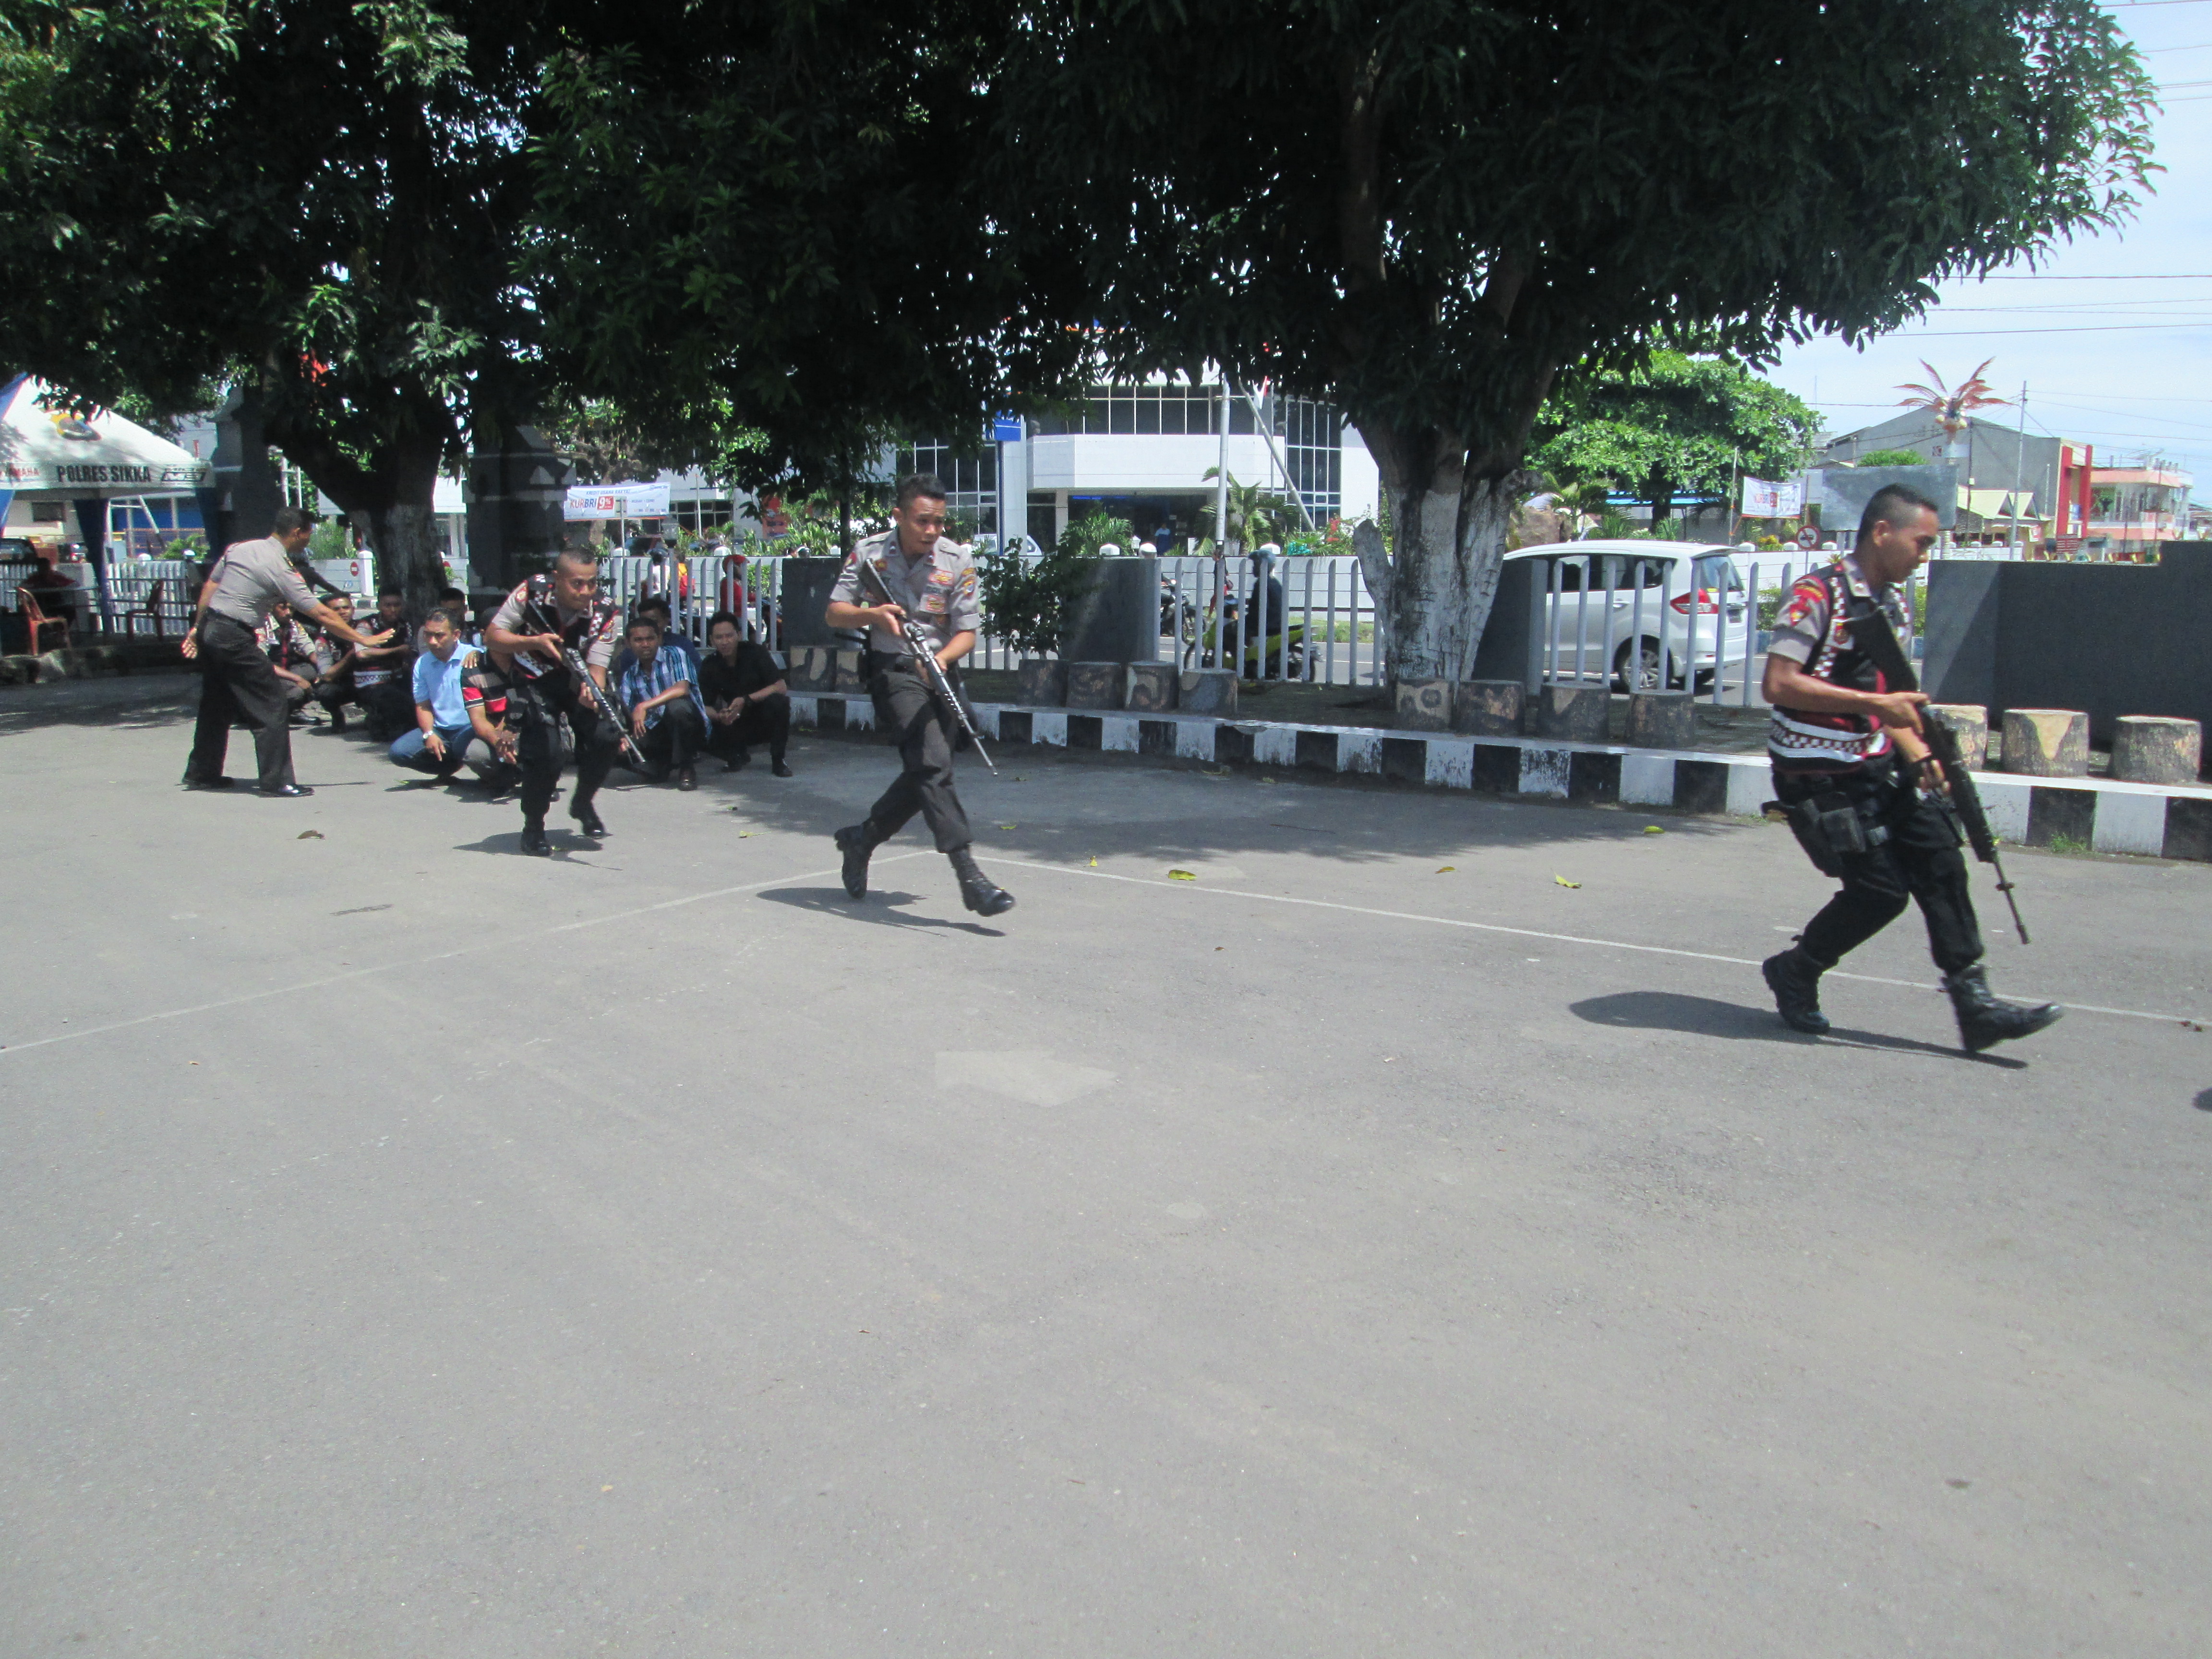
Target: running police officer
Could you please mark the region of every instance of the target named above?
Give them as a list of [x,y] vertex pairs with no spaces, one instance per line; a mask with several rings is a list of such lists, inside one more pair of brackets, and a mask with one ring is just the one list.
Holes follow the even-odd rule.
[[[898,483],[892,531],[860,542],[834,587],[824,617],[831,629],[868,629],[867,673],[878,726],[899,750],[902,769],[862,822],[836,831],[846,890],[855,900],[866,896],[869,854],[919,812],[954,868],[967,909],[989,917],[1012,909],[1016,901],[982,874],[972,856],[969,825],[953,787],[953,756],[959,731],[954,714],[938,696],[900,631],[907,617],[919,624],[955,689],[958,684],[957,665],[973,648],[980,620],[977,574],[971,556],[942,533],[945,525],[945,487],[932,475],[909,475]],[[864,560],[879,574],[892,601],[877,604],[859,568]]]
[[215,790],[233,787],[223,769],[231,725],[241,720],[253,732],[258,766],[258,792],[266,796],[296,799],[313,792],[295,783],[291,757],[288,687],[257,641],[256,633],[280,602],[289,604],[294,617],[316,622],[330,635],[356,647],[380,646],[387,635],[367,635],[314,599],[294,562],[311,537],[312,520],[303,510],[288,506],[276,510],[270,538],[230,544],[211,570],[199,593],[193,625],[182,644],[183,653],[201,665],[203,687],[192,748],[182,782],[189,788]]
[[519,715],[520,730],[516,747],[521,777],[520,793],[524,825],[520,848],[535,856],[550,855],[544,823],[561,769],[562,723],[573,732],[576,763],[575,787],[568,811],[584,835],[598,839],[610,833],[592,804],[611,769],[620,734],[586,688],[577,684],[568,665],[568,651],[575,653],[603,696],[620,634],[620,606],[599,592],[599,561],[591,552],[562,551],[551,572],[531,577],[514,590],[485,626],[485,641],[512,684],[510,716]]
[[1966,1048],[1973,1052],[2045,1029],[2061,1015],[2058,1006],[2008,1004],[1990,993],[1957,823],[1944,802],[1948,785],[1920,734],[1922,692],[1889,690],[1863,640],[1854,640],[1880,613],[1900,641],[1909,626],[1899,585],[1923,562],[1939,532],[1936,504],[1904,485],[1890,484],[1875,493],[1862,517],[1855,550],[1796,583],[1778,618],[1765,666],[1762,692],[1772,708],[1769,744],[1778,794],[1815,866],[1844,884],[1790,948],[1761,964],[1782,1019],[1795,1030],[1819,1035],[1830,1028],[1818,1001],[1819,976],[1917,901]]

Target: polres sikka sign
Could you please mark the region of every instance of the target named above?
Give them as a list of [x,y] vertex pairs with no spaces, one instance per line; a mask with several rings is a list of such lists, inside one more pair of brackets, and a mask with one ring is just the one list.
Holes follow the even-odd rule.
[[105,409],[83,416],[40,401],[60,395],[44,383],[24,375],[0,388],[0,490],[81,498],[187,493],[206,486],[210,477],[210,463]]

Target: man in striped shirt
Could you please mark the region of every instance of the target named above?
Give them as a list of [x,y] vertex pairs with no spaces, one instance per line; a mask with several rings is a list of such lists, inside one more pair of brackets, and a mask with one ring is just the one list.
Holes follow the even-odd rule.
[[707,736],[705,712],[693,681],[690,659],[684,652],[664,646],[660,625],[651,617],[641,615],[632,621],[626,634],[629,660],[618,675],[619,700],[628,708],[633,738],[649,762],[653,781],[665,781],[673,769],[678,790],[696,788],[694,761]]

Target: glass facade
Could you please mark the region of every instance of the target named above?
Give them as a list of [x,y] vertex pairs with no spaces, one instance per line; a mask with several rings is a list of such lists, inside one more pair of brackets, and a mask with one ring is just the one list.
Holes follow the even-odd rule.
[[896,474],[901,477],[910,472],[930,473],[939,478],[947,488],[947,508],[960,537],[998,533],[998,463],[994,447],[973,457],[960,456],[953,447],[942,440],[925,439],[897,447]]
[[[1066,415],[1040,418],[1033,425],[1036,435],[1170,435],[1218,434],[1219,385],[1095,385],[1083,401]],[[1340,511],[1342,495],[1340,421],[1332,406],[1310,399],[1271,393],[1258,400],[1268,428],[1282,450],[1290,476],[1316,520],[1324,523]],[[1250,435],[1257,431],[1251,402],[1239,395],[1229,405],[1231,434]]]

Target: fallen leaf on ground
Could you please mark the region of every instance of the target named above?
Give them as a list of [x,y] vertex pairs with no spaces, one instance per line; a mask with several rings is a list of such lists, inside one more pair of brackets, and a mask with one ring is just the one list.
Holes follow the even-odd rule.
[[1001,823],[997,827],[1002,830],[1012,830],[1018,829],[1018,824],[1011,823]]
[[752,833],[749,831],[739,831],[739,838],[750,838]]
[[1094,857],[1089,860],[1089,867],[1094,868],[1097,867],[1098,860]]
[[1449,873],[1455,872],[1455,866],[1446,866],[1439,867],[1436,873]]
[[301,840],[313,839],[325,839],[322,832],[309,830],[300,833],[296,839]]
[[1577,881],[1571,881],[1565,878],[1555,874],[1554,880],[1557,884],[1564,888],[1571,889],[1577,889],[1583,884]]
[[1194,881],[1197,878],[1194,872],[1180,869],[1170,869],[1167,873],[1170,879],[1187,881]]
[[1273,777],[1263,776],[1257,780],[1261,784],[1272,785],[1277,783]]
[[1667,833],[1662,826],[1654,824],[1644,826],[1642,833],[1648,835],[1659,835]]

